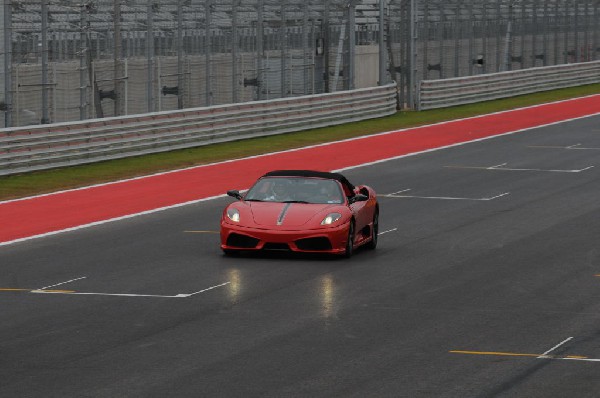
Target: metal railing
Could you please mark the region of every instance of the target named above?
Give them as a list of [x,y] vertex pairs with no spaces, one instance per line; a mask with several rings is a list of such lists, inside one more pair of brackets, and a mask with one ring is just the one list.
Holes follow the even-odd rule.
[[418,96],[418,109],[423,110],[453,106],[537,92],[587,84],[600,83],[600,61],[535,68],[460,78],[420,81]]
[[396,86],[394,82],[385,86],[326,94],[190,109],[182,111],[174,111],[46,125],[0,129],[0,175],[5,175],[101,161],[250,138],[272,135],[351,122],[390,115],[396,112]]

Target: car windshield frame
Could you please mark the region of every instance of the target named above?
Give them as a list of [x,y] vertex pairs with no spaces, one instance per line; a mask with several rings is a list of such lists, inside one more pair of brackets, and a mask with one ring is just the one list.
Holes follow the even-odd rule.
[[296,176],[292,177],[278,176],[264,176],[258,180],[247,192],[244,197],[244,201],[259,202],[286,203],[319,204],[344,204],[346,200],[343,190],[339,182],[335,180],[321,178]]

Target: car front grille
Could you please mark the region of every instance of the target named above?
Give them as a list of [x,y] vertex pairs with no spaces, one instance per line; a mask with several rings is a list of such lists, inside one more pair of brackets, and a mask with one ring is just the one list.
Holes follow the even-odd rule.
[[227,240],[227,246],[234,247],[251,249],[256,247],[260,240],[249,236],[235,233],[231,233]]
[[289,245],[285,243],[265,243],[265,245],[263,247],[264,250],[271,250],[288,251],[290,250]]
[[314,251],[322,251],[331,250],[332,248],[330,241],[324,237],[318,237],[314,238],[299,239],[295,242],[296,246],[301,250]]

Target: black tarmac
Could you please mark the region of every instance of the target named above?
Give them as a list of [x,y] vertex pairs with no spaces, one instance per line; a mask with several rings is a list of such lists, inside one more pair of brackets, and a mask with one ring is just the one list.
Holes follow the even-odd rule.
[[381,208],[379,246],[376,251],[358,250],[351,259],[276,254],[226,258],[219,249],[218,223],[222,209],[232,198],[218,199],[48,237],[0,247],[0,397],[570,397],[598,397],[600,385],[600,117],[596,116],[344,171],[351,182],[369,184],[379,193]]

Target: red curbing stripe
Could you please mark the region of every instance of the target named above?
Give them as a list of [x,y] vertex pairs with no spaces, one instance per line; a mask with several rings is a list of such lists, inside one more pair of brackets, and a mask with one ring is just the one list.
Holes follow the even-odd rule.
[[272,169],[302,169],[337,170],[409,154],[481,139],[529,128],[595,114],[600,111],[600,94],[587,97],[516,110],[371,136],[367,136],[324,145],[219,163],[83,189],[68,191],[56,194],[0,203],[0,243],[16,240],[157,209],[219,195],[232,188],[246,188],[259,176]]

